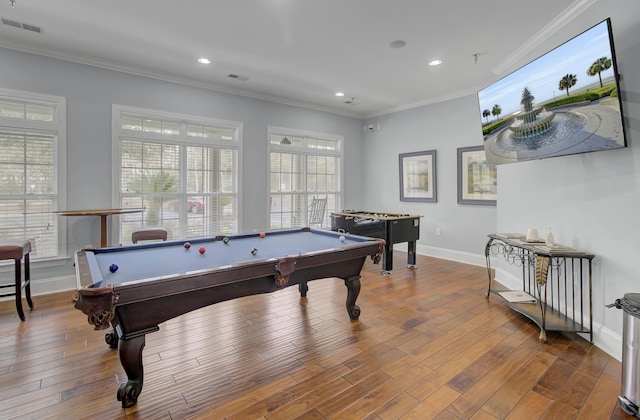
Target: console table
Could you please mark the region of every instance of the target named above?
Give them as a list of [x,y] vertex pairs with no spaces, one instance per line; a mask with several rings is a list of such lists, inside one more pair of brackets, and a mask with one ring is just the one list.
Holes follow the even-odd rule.
[[[592,261],[595,256],[583,251],[560,245],[547,246],[543,243],[526,242],[524,234],[497,233],[488,235],[489,239],[486,245],[485,252],[489,283],[486,297],[489,298],[491,293],[501,294],[510,307],[535,322],[541,329],[539,337],[541,342],[546,342],[546,331],[560,331],[589,333],[589,342],[593,342],[592,297]],[[491,255],[502,256],[510,264],[522,268],[522,296],[530,295],[535,303],[519,301],[507,295],[506,290],[493,290],[493,271],[491,267]]]

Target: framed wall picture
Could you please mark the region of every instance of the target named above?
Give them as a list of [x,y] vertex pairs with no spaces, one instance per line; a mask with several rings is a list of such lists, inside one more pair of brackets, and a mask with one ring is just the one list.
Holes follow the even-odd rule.
[[436,150],[399,154],[400,186],[400,201],[406,201],[429,202],[437,202],[436,185]]
[[457,184],[459,204],[488,205],[496,205],[497,195],[497,171],[496,166],[487,163],[483,145],[482,146],[465,147],[457,149],[457,159],[458,177]]

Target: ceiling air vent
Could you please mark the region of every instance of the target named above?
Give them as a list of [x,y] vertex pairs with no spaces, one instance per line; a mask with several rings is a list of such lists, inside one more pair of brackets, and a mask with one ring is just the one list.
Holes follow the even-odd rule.
[[37,26],[31,25],[24,23],[23,22],[22,27],[23,29],[38,33],[41,33],[41,28]]
[[23,23],[13,20],[5,18],[1,18],[2,24],[26,30],[37,33],[42,33],[42,31],[41,27],[36,26],[25,23]]
[[20,22],[19,22],[4,18],[1,19],[3,24],[19,28],[23,27],[22,26]]
[[245,76],[238,75],[234,74],[229,74],[228,77],[233,79],[242,80],[240,81],[245,81],[249,80],[249,77]]

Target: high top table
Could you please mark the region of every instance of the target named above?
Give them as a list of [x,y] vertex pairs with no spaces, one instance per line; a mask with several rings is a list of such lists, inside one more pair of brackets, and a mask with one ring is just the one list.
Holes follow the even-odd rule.
[[111,209],[100,209],[78,210],[70,210],[56,211],[55,213],[65,216],[99,216],[101,220],[101,242],[100,247],[103,248],[108,246],[108,216],[115,215],[144,212],[145,208],[113,208]]

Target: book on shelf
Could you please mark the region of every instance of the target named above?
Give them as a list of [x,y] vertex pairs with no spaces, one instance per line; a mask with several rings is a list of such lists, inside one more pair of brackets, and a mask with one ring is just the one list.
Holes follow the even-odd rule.
[[553,252],[570,253],[581,254],[585,252],[577,250],[568,246],[556,244],[551,245],[543,244],[541,245],[536,245],[535,248],[545,252],[549,252],[549,253]]
[[525,292],[520,290],[511,290],[507,291],[498,292],[503,298],[509,302],[514,303],[535,303],[537,302],[536,298]]

